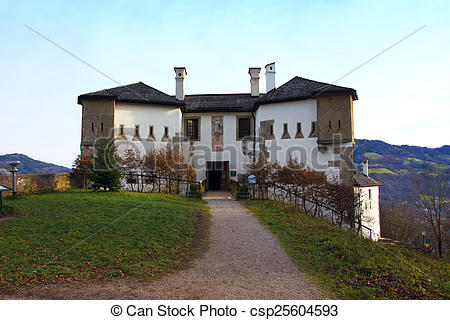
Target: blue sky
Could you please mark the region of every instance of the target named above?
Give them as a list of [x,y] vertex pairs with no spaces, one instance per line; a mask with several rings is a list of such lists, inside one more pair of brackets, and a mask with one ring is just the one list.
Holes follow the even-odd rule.
[[[81,131],[81,108],[77,103],[77,96],[83,93],[116,86],[114,82],[99,74],[27,29],[28,25],[123,84],[142,81],[169,94],[174,94],[175,84],[173,66],[187,66],[186,93],[214,93],[249,92],[248,67],[261,67],[274,60],[277,64],[277,87],[296,75],[324,82],[332,82],[421,26],[427,27],[335,84],[356,88],[360,98],[354,105],[356,138],[380,139],[390,143],[436,147],[449,144],[450,96],[450,3],[446,1],[134,1],[1,1],[2,15],[0,22],[1,47],[0,54],[0,95],[2,100],[0,115],[3,137],[0,147],[0,154],[19,152],[44,161],[70,166],[79,151]],[[261,76],[261,91],[265,91],[265,80]]]

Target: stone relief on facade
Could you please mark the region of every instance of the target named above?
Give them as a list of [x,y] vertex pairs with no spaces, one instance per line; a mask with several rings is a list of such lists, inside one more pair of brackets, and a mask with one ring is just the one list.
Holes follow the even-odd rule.
[[212,151],[223,151],[223,116],[212,116],[211,121],[211,125],[212,131],[211,129],[212,137]]

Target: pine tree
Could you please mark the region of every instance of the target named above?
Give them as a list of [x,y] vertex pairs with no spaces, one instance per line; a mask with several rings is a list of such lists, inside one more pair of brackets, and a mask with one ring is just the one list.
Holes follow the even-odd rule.
[[94,160],[91,169],[90,180],[93,184],[94,190],[99,190],[100,188],[111,191],[118,191],[121,187],[120,180],[121,176],[121,172],[118,167],[118,163],[114,141],[113,139],[107,139],[105,138],[96,140],[95,151],[96,149]]

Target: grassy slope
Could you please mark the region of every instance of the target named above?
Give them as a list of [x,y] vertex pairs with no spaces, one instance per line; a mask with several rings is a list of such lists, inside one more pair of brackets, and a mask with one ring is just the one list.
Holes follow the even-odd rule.
[[5,204],[9,207],[24,213],[32,213],[16,219],[0,222],[0,287],[9,287],[29,283],[41,283],[132,276],[150,279],[186,266],[188,260],[205,247],[207,231],[207,208],[203,202],[198,200],[191,200],[181,196],[123,192],[117,193],[67,192],[59,193],[23,196],[13,199],[6,199]]
[[325,289],[338,298],[357,299],[450,299],[450,263],[436,260],[413,251],[384,244],[375,243],[369,240],[363,239],[352,232],[343,230],[322,220],[314,218],[275,202],[249,200],[244,203],[247,208],[256,214],[261,223],[272,231],[293,261]]

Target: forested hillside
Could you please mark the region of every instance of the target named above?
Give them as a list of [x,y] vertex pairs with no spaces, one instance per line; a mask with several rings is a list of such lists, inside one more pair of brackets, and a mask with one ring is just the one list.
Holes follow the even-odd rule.
[[72,171],[69,168],[53,164],[35,160],[23,154],[14,153],[12,154],[0,155],[0,174],[9,174],[10,167],[8,163],[14,161],[20,161],[21,163],[18,167],[19,174],[35,174],[58,173],[64,173]]
[[423,173],[427,167],[435,167],[450,171],[450,144],[439,148],[431,148],[403,145],[392,145],[379,140],[373,140],[357,139],[354,154],[354,162],[357,169],[361,171],[361,165],[364,160],[369,160],[370,175],[375,179],[383,183],[380,189],[380,197],[383,202],[390,201],[406,201],[414,199],[413,187],[419,173]]

